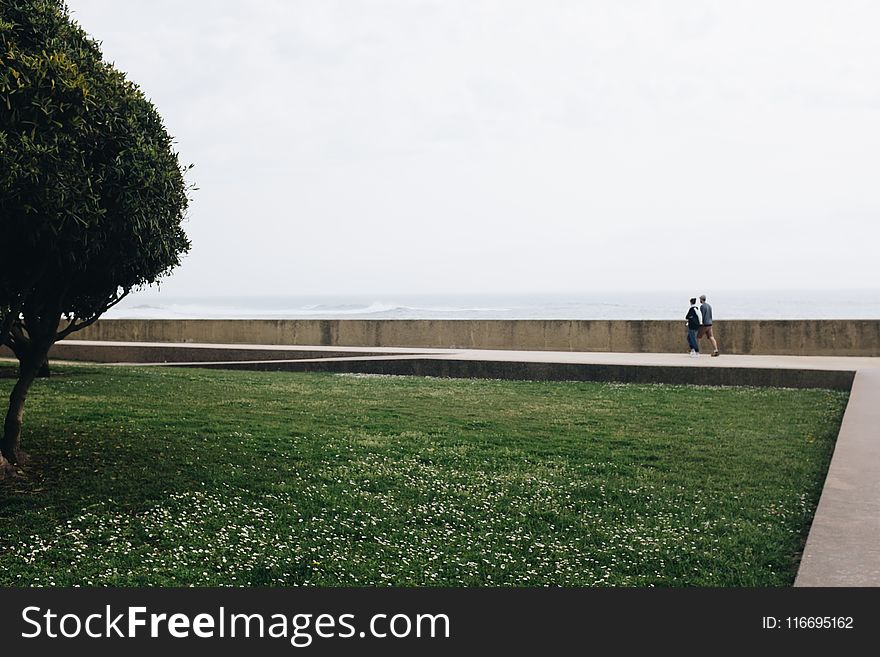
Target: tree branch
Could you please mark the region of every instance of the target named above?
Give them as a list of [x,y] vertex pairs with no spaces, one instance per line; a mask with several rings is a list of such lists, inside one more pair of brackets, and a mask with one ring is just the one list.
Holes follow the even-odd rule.
[[36,283],[46,270],[45,264],[38,267],[26,281],[18,293],[14,296],[14,300],[9,307],[9,313],[4,317],[0,326],[0,345],[7,343],[13,326],[18,322],[27,300],[34,288]]
[[8,314],[3,317],[2,323],[0,323],[0,345],[6,344],[11,332],[11,330],[16,321],[20,316],[22,304],[20,299],[10,306]]
[[19,319],[13,323],[7,336],[6,343],[14,353],[21,363],[26,356],[31,343],[30,337],[26,335],[24,326]]
[[88,319],[80,321],[78,324],[75,319],[71,319],[67,327],[55,335],[55,341],[61,340],[69,335],[86,327],[92,324],[99,319],[101,315],[125,298],[130,291],[126,290],[120,295],[105,304]]

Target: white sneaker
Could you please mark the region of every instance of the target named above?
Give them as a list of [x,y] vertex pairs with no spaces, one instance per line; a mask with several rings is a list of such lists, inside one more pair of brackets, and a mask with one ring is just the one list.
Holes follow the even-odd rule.
[[699,356],[699,355],[696,351],[692,350],[690,353],[690,357],[694,358],[698,358]]

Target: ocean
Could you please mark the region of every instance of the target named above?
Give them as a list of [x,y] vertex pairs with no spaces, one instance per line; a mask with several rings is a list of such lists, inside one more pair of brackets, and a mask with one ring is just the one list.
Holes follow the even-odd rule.
[[[173,297],[147,290],[133,294],[103,316],[107,318],[145,319],[624,319],[682,319],[687,311],[689,294],[678,292],[543,294],[404,294],[296,296],[227,296]],[[731,319],[880,319],[880,289],[860,290],[732,291],[706,292],[716,320]]]

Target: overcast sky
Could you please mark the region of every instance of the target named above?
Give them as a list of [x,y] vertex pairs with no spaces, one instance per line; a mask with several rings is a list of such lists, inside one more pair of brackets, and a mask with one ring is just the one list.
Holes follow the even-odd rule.
[[667,289],[699,289],[880,287],[880,5],[866,0],[715,1],[317,0],[68,0],[74,17],[158,107],[197,186],[186,227],[194,246],[181,267],[163,285],[163,295],[487,292],[555,292]]

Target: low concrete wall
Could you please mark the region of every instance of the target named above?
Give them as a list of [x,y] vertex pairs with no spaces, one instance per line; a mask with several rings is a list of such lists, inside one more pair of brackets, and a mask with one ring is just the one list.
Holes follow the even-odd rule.
[[523,362],[405,358],[390,360],[376,359],[354,360],[274,361],[229,363],[185,364],[176,366],[235,370],[352,373],[445,377],[443,378],[480,378],[541,381],[592,381],[634,383],[645,383],[802,388],[822,388],[847,391],[851,388],[855,372],[847,371],[770,368],[658,366]]
[[[635,321],[607,320],[101,320],[70,338],[81,340],[263,344],[270,345],[307,345],[368,347],[472,348],[530,350],[675,353],[687,350],[684,321],[642,320]],[[715,323],[715,334],[722,352],[732,354],[859,356],[880,356],[880,320],[728,320]],[[707,340],[701,344],[704,351],[711,349]]]
[[[368,351],[346,351],[295,349],[264,349],[243,347],[239,348],[200,346],[185,346],[153,344],[133,345],[129,343],[108,342],[103,344],[84,344],[61,341],[53,346],[50,355],[52,359],[112,363],[157,363],[230,361],[333,358],[360,356],[381,356],[387,354]],[[0,356],[14,356],[7,348],[0,348]]]

